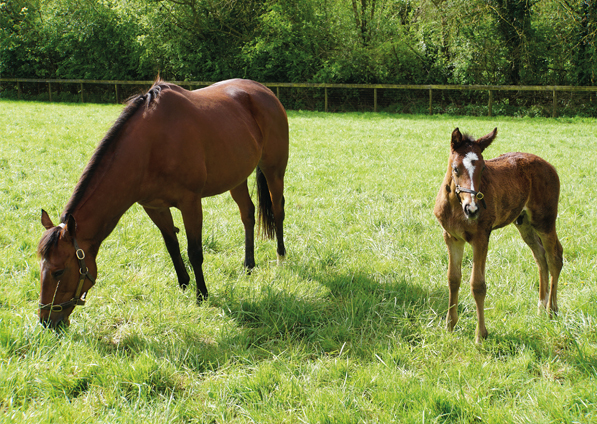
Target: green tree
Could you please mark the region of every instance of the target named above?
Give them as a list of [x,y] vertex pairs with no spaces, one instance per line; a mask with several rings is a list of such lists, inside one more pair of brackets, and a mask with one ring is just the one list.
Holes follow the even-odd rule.
[[497,20],[497,27],[505,46],[507,57],[509,62],[509,66],[506,70],[506,82],[510,84],[517,85],[521,82],[521,70],[530,62],[531,53],[528,46],[532,43],[533,35],[533,29],[531,23],[531,9],[539,0],[488,0],[487,2],[490,9],[494,14]]

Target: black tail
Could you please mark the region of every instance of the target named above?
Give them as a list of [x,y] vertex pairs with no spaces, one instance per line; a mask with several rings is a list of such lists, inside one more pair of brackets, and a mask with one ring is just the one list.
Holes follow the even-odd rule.
[[275,222],[272,207],[272,202],[266,178],[259,167],[256,167],[256,173],[257,191],[259,207],[258,210],[258,219],[260,231],[263,237],[273,239],[275,234]]

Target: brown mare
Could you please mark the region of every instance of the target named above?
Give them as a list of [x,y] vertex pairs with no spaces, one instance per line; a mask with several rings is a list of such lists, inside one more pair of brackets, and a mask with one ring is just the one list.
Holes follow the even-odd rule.
[[39,315],[41,322],[52,327],[69,323],[68,318],[75,306],[83,304],[88,290],[93,286],[97,273],[96,258],[100,245],[116,226],[121,216],[136,202],[142,205],[151,219],[160,230],[175,267],[179,284],[184,290],[190,280],[181,256],[170,207],[178,208],[181,212],[187,235],[189,260],[195,273],[198,303],[208,295],[202,270],[202,198],[229,191],[239,208],[245,231],[245,267],[254,268],[254,240],[255,208],[248,191],[247,178],[256,168],[260,221],[264,234],[269,237],[276,235],[279,260],[284,258],[283,226],[284,214],[283,181],[288,158],[289,134],[286,112],[274,94],[261,84],[247,80],[229,80],[195,91],[188,91],[178,86],[161,81],[156,82],[146,94],[133,98],[99,145],[83,173],[61,217],[61,223],[55,227],[44,210],[40,221],[46,229],[39,244],[38,251],[41,258],[41,289]]
[[[539,290],[539,309],[547,308],[550,314],[557,314],[557,290],[558,278],[563,264],[562,257],[563,250],[556,233],[556,221],[560,187],[559,177],[554,167],[544,160],[534,155],[525,153],[508,153],[485,162],[481,154],[492,142],[497,134],[497,128],[487,135],[477,140],[463,134],[457,128],[452,133],[448,169],[436,199],[434,213],[443,228],[443,234],[449,255],[448,273],[449,291],[449,308],[446,321],[448,330],[452,331],[458,320],[458,293],[461,281],[461,268],[465,243],[471,244],[473,252],[473,266],[470,282],[477,309],[477,321],[476,337],[477,343],[487,336],[484,317],[484,302],[486,293],[485,268],[489,239],[492,231],[514,222],[523,239],[531,249],[539,270],[540,279]],[[550,273],[551,279],[548,297],[548,280]]]

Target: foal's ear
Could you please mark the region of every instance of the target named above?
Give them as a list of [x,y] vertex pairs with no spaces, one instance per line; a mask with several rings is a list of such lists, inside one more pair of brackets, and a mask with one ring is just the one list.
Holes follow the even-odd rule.
[[497,128],[493,128],[495,129],[490,133],[478,139],[476,142],[478,144],[482,151],[490,145],[493,141],[497,135]]
[[51,220],[48,214],[45,210],[42,209],[41,220],[41,222],[45,229],[48,230],[54,227],[54,225]]
[[457,150],[460,147],[464,140],[464,138],[459,129],[460,128],[456,128],[452,133],[451,140],[451,146],[453,150]]

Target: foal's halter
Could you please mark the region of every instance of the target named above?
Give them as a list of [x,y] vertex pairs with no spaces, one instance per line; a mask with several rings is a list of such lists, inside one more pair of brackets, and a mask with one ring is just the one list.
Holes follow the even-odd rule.
[[52,312],[60,312],[69,307],[79,305],[85,305],[86,292],[81,296],[82,289],[86,278],[90,280],[93,286],[95,283],[95,279],[91,275],[85,263],[85,253],[78,245],[77,241],[73,237],[73,243],[75,248],[75,252],[79,265],[79,281],[73,298],[66,302],[57,305],[53,303],[45,304],[39,304],[39,310],[49,310]]
[[456,185],[456,189],[455,191],[460,204],[462,204],[462,201],[460,197],[460,193],[467,193],[471,194],[478,200],[480,200],[485,210],[487,207],[484,197],[484,195],[482,192],[478,192],[474,190],[462,187],[457,184]]

